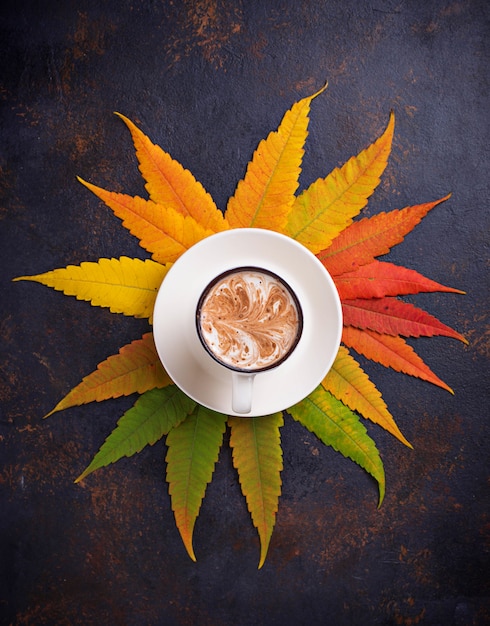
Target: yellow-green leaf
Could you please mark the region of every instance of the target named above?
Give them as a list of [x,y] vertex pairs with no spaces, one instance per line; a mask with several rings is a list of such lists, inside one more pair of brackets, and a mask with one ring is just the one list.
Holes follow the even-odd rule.
[[106,440],[90,464],[74,482],[79,482],[95,470],[115,462],[125,456],[129,457],[140,451],[147,445],[152,445],[187,417],[194,409],[196,403],[181,392],[177,386],[170,385],[161,389],[152,389],[141,395],[132,408],[127,411],[119,420],[116,427]]
[[297,197],[289,217],[286,233],[307,247],[315,254],[328,247],[335,237],[352,222],[353,218],[362,210],[379,183],[390,153],[394,129],[394,116],[392,112],[385,132],[374,143],[357,155],[348,160],[341,168],[336,168],[325,178],[319,179]]
[[123,226],[139,239],[142,247],[151,253],[154,260],[163,263],[173,262],[184,252],[193,245],[208,236],[213,234],[213,230],[205,227],[189,215],[184,215],[172,207],[154,203],[153,201],[118,193],[108,191],[80,179],[77,179],[102,200],[122,221]]
[[192,560],[196,560],[192,542],[194,527],[206,489],[207,485],[211,480],[218,457],[226,427],[226,416],[198,405],[194,413],[168,433],[166,440],[168,451],[166,456],[167,468],[167,479],[176,523],[187,551]]
[[147,181],[145,186],[152,201],[158,204],[173,208],[179,213],[193,217],[204,228],[217,232],[227,229],[228,225],[221,212],[216,206],[211,196],[204,188],[201,183],[196,180],[193,175],[159,146],[155,144],[131,121],[123,115],[116,113],[125,123],[130,130],[139,163],[139,168],[143,178]]
[[230,417],[229,422],[231,429],[230,445],[233,452],[233,462],[238,472],[240,483],[253,522],[258,531],[261,545],[259,568],[264,564],[275,522],[281,488],[281,482],[280,473],[283,467],[280,437],[280,428],[283,424],[283,417],[281,413],[268,416],[249,419]]
[[386,405],[379,391],[358,363],[344,346],[340,346],[339,352],[331,369],[322,382],[323,387],[334,396],[353,410],[357,411],[364,417],[379,425],[389,432],[407,446],[412,447],[400,431]]
[[55,269],[39,275],[18,277],[13,280],[27,280],[37,282],[63,292],[66,295],[75,296],[78,300],[90,301],[93,306],[108,307],[112,313],[118,313],[139,318],[148,318],[152,321],[153,310],[157,292],[170,266],[169,263],[165,266],[150,260],[131,259],[125,256],[118,259],[101,258],[96,262],[82,262],[79,266],[70,265],[65,268]]
[[385,491],[385,478],[383,464],[374,442],[368,435],[365,427],[361,424],[357,415],[320,385],[317,389],[301,402],[288,409],[288,413],[305,427],[316,435],[321,441],[355,462],[368,472],[378,482],[379,490],[379,505],[381,505]]
[[247,169],[245,176],[238,184],[234,195],[229,199],[226,218],[231,228],[249,227],[264,228],[284,232],[290,210],[293,204],[297,188],[307,131],[311,100],[325,90],[326,85],[322,90],[297,102],[285,114],[277,130],[270,133],[266,139],[260,142]]
[[173,383],[162,366],[156,351],[152,333],[145,333],[142,338],[134,341],[120,349],[118,355],[112,355],[98,365],[96,370],[87,376],[62,399],[45,417],[49,416],[58,411],[95,401],[99,402],[111,398],[129,395],[133,393],[143,393],[153,388],[162,388]]

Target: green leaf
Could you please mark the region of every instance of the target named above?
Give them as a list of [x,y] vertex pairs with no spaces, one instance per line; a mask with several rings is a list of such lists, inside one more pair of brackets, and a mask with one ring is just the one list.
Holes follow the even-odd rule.
[[379,487],[379,505],[381,505],[385,491],[385,478],[383,464],[373,440],[368,436],[365,428],[360,422],[358,416],[326,390],[320,386],[301,402],[288,409],[288,413],[305,427],[312,432],[324,443],[358,464],[376,479]]
[[74,482],[79,482],[95,470],[115,462],[125,456],[129,457],[140,451],[148,444],[152,445],[188,416],[193,410],[196,404],[174,385],[171,385],[162,389],[153,389],[142,394],[133,407],[126,412],[119,420],[116,427],[106,440],[90,464]]
[[196,561],[192,541],[194,527],[207,486],[211,479],[218,457],[226,427],[226,416],[203,407],[198,406],[193,414],[169,432],[166,441],[168,448],[166,459],[167,463],[167,480],[176,522],[185,547],[192,560]]
[[258,569],[264,564],[275,522],[281,488],[281,482],[280,473],[283,467],[280,437],[280,428],[283,424],[283,417],[281,413],[268,416],[249,419],[230,417],[229,422],[231,429],[230,445],[233,451],[233,463],[238,472],[240,484],[253,522],[258,531],[261,544],[261,551]]

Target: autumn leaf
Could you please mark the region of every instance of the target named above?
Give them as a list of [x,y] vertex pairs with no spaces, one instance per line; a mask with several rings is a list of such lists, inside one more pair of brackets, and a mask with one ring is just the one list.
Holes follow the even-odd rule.
[[467,343],[464,337],[423,310],[411,304],[392,297],[374,299],[364,299],[346,300],[342,301],[343,320],[345,326],[352,326],[363,329],[373,330],[379,333],[391,335],[399,335],[416,337],[441,335],[454,338]]
[[356,270],[360,266],[370,263],[378,256],[387,254],[392,247],[400,243],[404,238],[427,214],[433,208],[450,197],[449,195],[436,201],[404,208],[400,210],[396,209],[387,213],[383,212],[368,218],[364,218],[353,223],[335,238],[329,248],[320,252],[317,256],[332,276],[335,276]]
[[340,346],[339,352],[331,369],[322,382],[322,386],[335,397],[340,400],[350,408],[356,411],[366,418],[379,425],[389,432],[407,446],[412,447],[400,431],[379,392],[368,376],[344,346]]
[[394,115],[392,112],[387,128],[379,139],[355,157],[350,158],[341,168],[336,168],[325,178],[317,180],[297,197],[290,214],[286,232],[292,237],[316,254],[328,247],[336,236],[351,223],[353,218],[362,210],[379,183],[381,175],[385,169],[391,149],[394,127]]
[[454,394],[452,389],[438,377],[432,371],[406,342],[402,337],[382,334],[366,329],[362,330],[354,327],[343,327],[342,342],[347,346],[353,349],[358,353],[373,361],[402,373],[416,377],[438,386]]
[[157,145],[153,144],[147,136],[130,120],[120,113],[116,113],[125,123],[130,131],[136,151],[140,171],[143,177],[147,181],[145,186],[152,201],[158,205],[172,208],[183,216],[190,216],[204,228],[213,232],[219,232],[229,227],[221,212],[216,206],[211,196],[190,172]]
[[233,463],[238,472],[240,483],[253,522],[258,531],[261,545],[260,558],[258,568],[262,567],[266,558],[278,508],[278,502],[281,491],[282,451],[280,441],[280,429],[283,425],[283,416],[279,413],[273,415],[252,419],[230,417],[228,422],[231,428],[230,446],[233,452]]
[[379,506],[383,502],[385,490],[385,479],[383,465],[373,440],[368,436],[365,427],[361,424],[357,415],[329,392],[320,386],[303,401],[287,410],[292,417],[317,436],[321,441],[335,450],[358,464],[376,479],[379,487]]
[[235,193],[229,200],[225,216],[231,228],[247,227],[265,228],[281,232],[285,230],[287,219],[295,198],[304,150],[303,146],[306,140],[311,101],[325,89],[326,85],[323,89],[312,95],[297,102],[284,116],[277,130],[270,133],[268,137],[260,142],[247,169],[245,176],[238,184]]
[[102,200],[122,221],[123,226],[139,239],[142,247],[152,254],[153,260],[163,264],[175,261],[179,256],[193,245],[208,236],[214,234],[212,230],[204,227],[190,215],[183,215],[170,206],[161,205],[137,196],[133,197],[125,194],[110,192],[78,178],[78,180]]
[[399,296],[424,292],[447,292],[464,294],[463,291],[442,285],[425,277],[414,270],[392,264],[388,262],[374,261],[358,267],[355,271],[337,275],[334,280],[341,300],[346,300],[360,298],[381,298],[385,296]]
[[196,560],[192,541],[195,522],[197,518],[207,485],[211,481],[226,427],[226,416],[215,412],[199,405],[192,414],[169,432],[166,440],[168,451],[166,456],[167,468],[167,477],[176,523],[187,551],[192,560]]
[[37,282],[50,287],[81,300],[90,301],[93,306],[108,307],[112,313],[123,313],[124,315],[152,319],[154,305],[158,289],[170,266],[157,263],[150,260],[141,260],[122,257],[118,259],[101,259],[97,262],[83,262],[78,266],[70,265],[65,268],[56,269],[39,275],[17,277],[15,281],[25,280]]
[[79,482],[97,469],[115,462],[125,456],[129,457],[140,451],[147,445],[152,445],[174,428],[194,409],[196,403],[183,394],[174,384],[161,389],[152,389],[142,394],[131,409],[126,412],[119,420],[115,429],[106,440],[90,464],[74,482]]
[[100,401],[136,393],[141,394],[153,388],[163,388],[172,382],[162,366],[156,351],[152,333],[145,333],[141,339],[134,341],[120,349],[118,355],[113,355],[99,364],[94,372],[83,378],[82,382],[71,390],[45,417],[49,416],[58,411],[96,401]]

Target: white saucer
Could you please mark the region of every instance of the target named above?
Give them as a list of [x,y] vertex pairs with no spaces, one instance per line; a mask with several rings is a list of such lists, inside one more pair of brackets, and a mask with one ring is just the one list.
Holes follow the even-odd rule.
[[[317,258],[302,245],[290,238],[269,230],[248,228],[225,231],[209,237],[194,245],[177,260],[166,275],[157,296],[153,317],[154,337],[158,354],[167,373],[183,392],[200,404],[221,413],[243,417],[252,417],[270,414],[287,409],[309,395],[322,381],[336,357],[340,343],[342,328],[342,316],[340,299],[332,278]],[[254,381],[252,411],[245,416],[234,413],[231,407],[231,372],[216,362],[205,351],[197,335],[195,313],[200,294],[214,277],[229,269],[244,266],[253,266],[268,269],[283,278],[293,289],[300,301],[303,313],[303,332],[300,340],[290,357],[276,368],[257,374]]]

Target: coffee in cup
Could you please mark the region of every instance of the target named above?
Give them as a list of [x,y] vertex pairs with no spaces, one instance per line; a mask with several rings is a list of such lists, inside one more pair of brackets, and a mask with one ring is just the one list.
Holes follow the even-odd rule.
[[224,272],[210,282],[199,299],[196,311],[197,331],[202,344],[209,355],[219,363],[236,373],[233,380],[233,409],[240,414],[250,412],[252,382],[255,374],[278,366],[293,352],[301,336],[303,325],[301,306],[294,292],[284,280],[271,271],[256,267],[239,267]]

